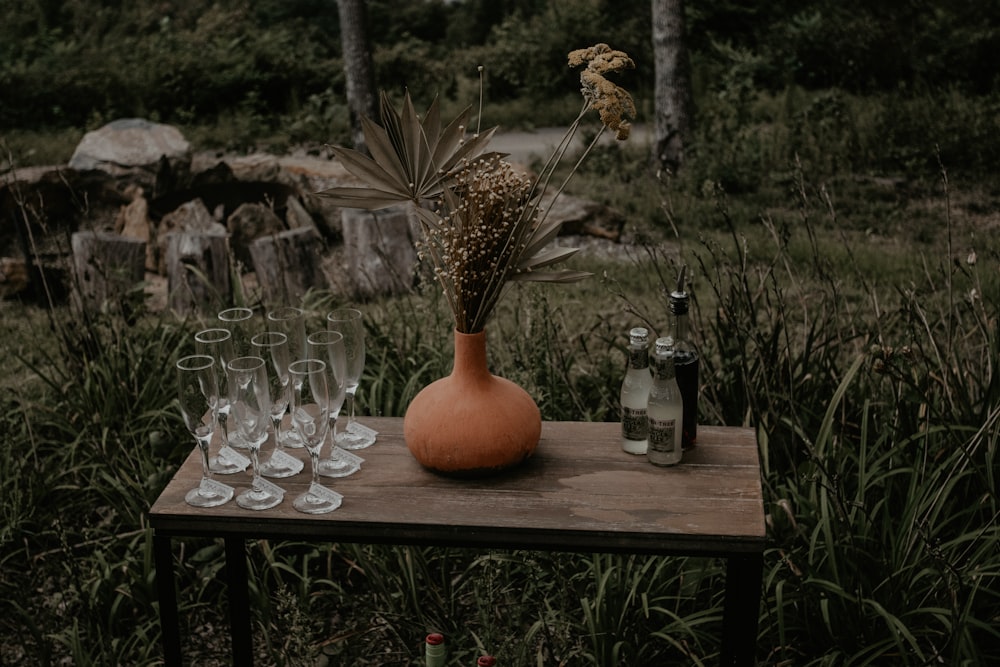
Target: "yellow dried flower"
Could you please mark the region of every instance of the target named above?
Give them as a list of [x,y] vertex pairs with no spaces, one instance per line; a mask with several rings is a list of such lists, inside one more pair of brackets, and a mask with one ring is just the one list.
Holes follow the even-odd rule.
[[587,65],[581,73],[582,92],[590,108],[598,112],[602,123],[608,128],[616,132],[616,139],[621,140],[627,139],[630,133],[631,124],[627,118],[635,118],[636,110],[632,96],[622,88],[605,77],[606,73],[619,73],[624,70],[634,68],[634,61],[624,52],[611,49],[607,44],[600,43],[590,47],[573,51],[568,56],[568,62],[571,67]]

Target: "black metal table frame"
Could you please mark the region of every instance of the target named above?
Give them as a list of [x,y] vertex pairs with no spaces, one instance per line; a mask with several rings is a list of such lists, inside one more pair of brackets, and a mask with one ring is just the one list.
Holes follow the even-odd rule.
[[[671,548],[666,550],[627,550],[629,554],[715,556],[727,559],[720,665],[728,666],[754,665],[763,569],[763,553],[759,551],[712,553]],[[223,536],[226,562],[225,575],[229,599],[229,610],[233,664],[239,667],[253,665],[253,642],[246,546],[246,539],[293,539],[290,535],[258,533],[254,531],[234,531]],[[180,628],[173,563],[172,536],[220,537],[217,531],[207,534],[185,529],[178,531],[154,530],[154,553],[165,664],[171,666],[182,664]],[[507,549],[527,549],[547,551],[566,551],[555,544],[544,545],[493,539],[479,534],[475,540],[463,540],[458,534],[453,541],[391,540],[370,540],[358,535],[351,539],[340,539],[333,535],[326,535],[315,541],[397,544]],[[608,552],[598,546],[593,553]]]

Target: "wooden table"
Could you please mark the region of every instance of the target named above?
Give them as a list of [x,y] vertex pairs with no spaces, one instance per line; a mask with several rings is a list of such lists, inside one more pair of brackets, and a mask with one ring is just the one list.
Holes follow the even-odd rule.
[[[487,480],[458,480],[440,477],[423,469],[406,450],[400,418],[364,418],[362,422],[380,432],[377,444],[358,453],[366,459],[361,471],[348,478],[324,482],[344,495],[343,507],[326,515],[312,516],[296,512],[290,501],[309,485],[308,468],[297,476],[277,481],[288,493],[280,506],[266,511],[243,510],[232,501],[211,510],[189,507],[182,497],[200,478],[200,458],[194,450],[150,509],[166,664],[181,665],[181,650],[171,538],[179,536],[223,538],[225,545],[233,656],[236,666],[253,663],[245,539],[276,539],[605,553],[666,554],[725,557],[727,561],[721,665],[753,665],[761,590],[765,529],[758,452],[753,429],[699,426],[699,443],[676,468],[658,468],[620,450],[618,423],[545,422],[536,454],[518,469]],[[241,489],[249,485],[249,475],[219,477]],[[305,458],[303,449],[291,452]]]

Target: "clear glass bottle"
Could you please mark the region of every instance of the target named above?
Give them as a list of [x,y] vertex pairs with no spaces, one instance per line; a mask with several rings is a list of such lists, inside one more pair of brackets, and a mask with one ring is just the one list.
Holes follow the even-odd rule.
[[688,321],[689,295],[684,289],[684,280],[685,270],[682,269],[676,290],[669,295],[670,322],[669,335],[673,340],[676,377],[684,405],[684,415],[682,431],[683,450],[694,446],[697,440],[698,401],[699,395],[699,373],[700,361],[699,354],[690,337]]
[[439,633],[431,633],[426,636],[425,641],[425,667],[444,667],[446,659],[446,648],[443,635]]
[[675,352],[671,337],[663,337],[656,340],[653,361],[654,375],[648,401],[648,420],[649,424],[647,457],[650,463],[660,466],[668,466],[675,465],[681,461],[682,449],[683,402],[676,378],[675,363]]
[[646,406],[652,379],[649,368],[648,345],[648,330],[641,327],[632,328],[629,334],[628,363],[620,394],[622,435],[622,449],[629,454],[642,455],[646,453],[648,425]]

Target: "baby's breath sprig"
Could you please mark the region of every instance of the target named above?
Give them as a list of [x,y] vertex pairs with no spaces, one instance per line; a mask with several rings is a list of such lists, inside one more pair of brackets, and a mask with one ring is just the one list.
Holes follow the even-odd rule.
[[540,206],[551,179],[588,111],[597,110],[603,127],[584,150],[554,196],[558,196],[607,128],[613,130],[619,140],[627,139],[635,108],[631,95],[605,77],[635,66],[627,54],[599,44],[569,53],[570,66],[586,65],[580,76],[584,101],[581,111],[534,180],[520,174],[499,154],[485,152],[495,128],[465,138],[471,107],[442,129],[436,100],[421,122],[407,93],[401,112],[396,112],[383,93],[381,100],[382,127],[367,119],[364,123],[365,138],[372,156],[334,146],[334,155],[366,186],[335,188],[319,193],[334,200],[335,205],[373,210],[411,201],[424,235],[418,243],[418,256],[428,259],[454,313],[456,330],[465,334],[482,331],[500,299],[513,281],[570,282],[589,276],[587,272],[551,268],[577,251],[553,244],[562,223],[547,220],[548,210]]

